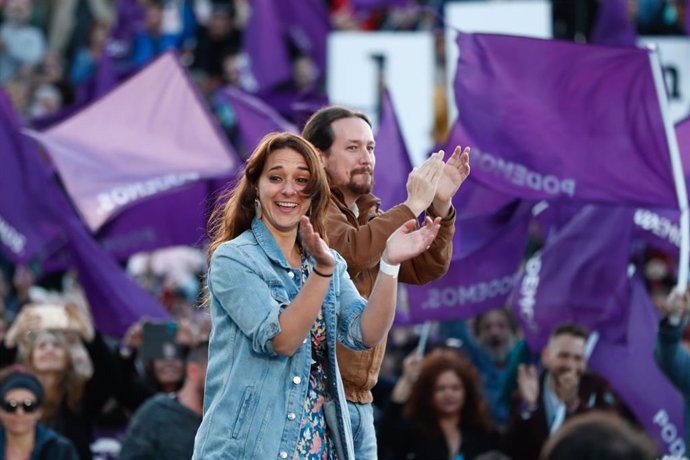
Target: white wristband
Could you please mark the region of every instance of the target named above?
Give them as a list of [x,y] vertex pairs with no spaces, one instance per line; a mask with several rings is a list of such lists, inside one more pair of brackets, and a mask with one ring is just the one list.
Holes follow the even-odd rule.
[[397,279],[399,272],[400,268],[400,264],[393,265],[386,263],[382,258],[380,259],[379,270],[380,272]]

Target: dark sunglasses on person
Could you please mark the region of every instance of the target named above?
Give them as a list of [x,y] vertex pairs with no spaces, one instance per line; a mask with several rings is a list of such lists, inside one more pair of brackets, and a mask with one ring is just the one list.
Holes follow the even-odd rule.
[[19,401],[12,399],[11,400],[3,401],[2,404],[2,410],[8,413],[14,413],[21,407],[25,413],[32,413],[38,409],[38,402],[28,399],[23,401]]

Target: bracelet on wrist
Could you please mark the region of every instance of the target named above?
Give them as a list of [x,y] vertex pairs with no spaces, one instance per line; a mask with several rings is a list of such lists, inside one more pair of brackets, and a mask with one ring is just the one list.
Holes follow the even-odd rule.
[[383,257],[381,257],[379,265],[379,271],[382,273],[397,279],[399,272],[400,268],[400,264],[392,265],[384,261]]
[[314,267],[312,268],[312,272],[321,277],[326,278],[330,278],[333,276],[333,272],[332,272],[329,274],[323,273],[319,271]]

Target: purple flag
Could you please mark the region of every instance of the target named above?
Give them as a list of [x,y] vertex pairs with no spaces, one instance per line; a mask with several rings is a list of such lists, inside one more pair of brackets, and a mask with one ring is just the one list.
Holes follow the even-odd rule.
[[657,96],[648,49],[597,47],[558,41],[510,36],[459,33],[460,57],[455,82],[455,94],[459,112],[460,143],[473,146],[473,176],[486,185],[512,195],[535,200],[572,200],[635,205],[677,207],[677,200],[659,100]]
[[268,133],[278,131],[288,131],[294,133],[299,133],[296,127],[284,119],[272,108],[259,99],[232,87],[226,87],[218,92],[218,97],[227,99],[235,111],[237,121],[242,139],[247,152],[251,152],[258,145],[260,140]]
[[37,167],[39,154],[32,143],[19,133],[20,126],[18,118],[4,92],[0,91],[0,165],[0,240],[0,249],[14,264],[27,264],[37,257],[48,254],[62,245],[64,238],[64,230],[56,221],[55,209],[50,204],[53,199],[46,191],[46,183],[53,181],[45,167]]
[[627,270],[632,230],[632,210],[620,207],[601,207],[589,205],[561,229],[560,233],[545,244],[544,248],[528,260],[516,281],[511,303],[515,315],[532,350],[541,350],[547,343],[549,334],[555,326],[563,322],[572,321],[600,331],[602,338],[612,343],[624,342],[626,338],[627,310],[628,299],[616,299],[614,293],[623,292],[627,281]]
[[627,4],[627,0],[606,0],[599,3],[599,10],[593,28],[591,35],[591,42],[595,44],[636,47],[637,34],[634,26],[631,20]]
[[120,79],[113,59],[109,54],[106,48],[102,53],[97,65],[95,73],[92,78],[78,89],[77,104],[84,106],[98,99],[109,92],[118,85]]
[[389,91],[385,90],[383,96],[381,117],[376,138],[376,162],[374,170],[374,183],[378,192],[377,195],[381,200],[382,209],[388,209],[405,201],[407,197],[406,181],[409,174],[412,170],[412,165],[398,121],[393,102]]
[[411,0],[350,0],[350,6],[354,9],[360,11],[368,11],[376,9],[385,9],[399,7],[405,7],[417,4]]
[[690,178],[690,117],[676,123],[675,128],[676,135],[679,147],[680,155],[683,166],[684,175],[686,178]]
[[95,231],[124,208],[138,201],[186,184],[209,178],[231,175],[238,165],[233,151],[215,124],[199,96],[174,55],[166,53],[119,87],[68,120],[42,133],[29,132],[43,143],[55,162],[68,192],[88,226]]
[[330,15],[327,4],[322,0],[276,0],[275,5],[281,8],[281,16],[287,24],[287,32],[292,42],[302,54],[310,57],[314,62],[319,72],[318,79],[324,79],[327,62],[326,58],[328,37],[330,30]]
[[[53,251],[66,242],[74,258],[80,281],[90,304],[96,327],[106,334],[122,335],[130,325],[144,315],[154,318],[168,318],[166,312],[146,292],[130,279],[111,257],[99,248],[68,204],[67,200],[41,156],[33,141],[19,134],[14,120],[8,119],[8,112],[2,109],[0,127],[1,144],[0,155],[3,166],[0,170],[0,238],[2,250],[18,263],[25,263],[38,255],[44,256],[49,254],[48,245]],[[17,248],[18,241],[22,244]]]
[[[440,279],[422,286],[406,286],[409,310],[396,320],[405,323],[417,323],[429,320],[446,320],[468,318],[490,309],[504,305],[513,288],[514,278],[524,254],[525,246],[527,242],[531,206],[526,203],[518,207],[512,206],[512,212],[509,219],[501,225],[494,223],[494,229],[483,234],[477,232],[473,235],[463,232],[466,228],[472,231],[476,230],[477,217],[459,222],[456,234],[460,234],[460,247],[467,241],[475,250],[452,260],[449,271]],[[482,228],[486,229],[491,227],[492,222],[485,222]],[[471,241],[483,236],[482,242]],[[454,246],[454,251],[458,252],[458,246]]]
[[631,338],[626,344],[616,344],[603,339],[599,340],[589,361],[589,368],[606,378],[627,404],[645,428],[646,432],[656,440],[661,452],[678,456],[685,455],[685,447],[682,436],[683,430],[683,399],[678,391],[661,372],[654,361],[653,354],[659,319],[658,313],[651,301],[640,278],[635,276],[630,287],[626,286],[626,290],[630,290],[630,305],[624,307],[629,313],[627,324],[627,336]]
[[251,4],[251,14],[243,36],[244,50],[249,59],[251,71],[256,82],[256,91],[266,90],[291,80],[292,76],[291,64],[287,46],[285,21],[280,16],[274,0],[254,0]]
[[169,315],[160,305],[133,280],[129,278],[123,269],[91,237],[75,215],[65,222],[69,230],[68,248],[74,259],[74,265],[78,269],[79,280],[89,301],[95,325],[103,333],[121,337],[131,325],[143,317],[154,319],[168,319]]
[[117,0],[116,14],[117,22],[111,34],[115,39],[128,42],[132,40],[136,34],[143,30],[145,26],[145,19],[146,13],[140,1],[138,0]]

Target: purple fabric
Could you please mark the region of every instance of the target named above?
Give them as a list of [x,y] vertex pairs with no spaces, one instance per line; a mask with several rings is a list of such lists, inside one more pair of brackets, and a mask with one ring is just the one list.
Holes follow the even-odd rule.
[[20,126],[18,118],[4,92],[0,91],[0,165],[0,240],[0,249],[14,264],[27,264],[35,258],[44,256],[60,246],[64,239],[64,230],[56,220],[55,209],[52,205],[53,198],[46,192],[46,183],[51,183],[53,179],[40,162],[40,155],[34,144],[19,133]]
[[160,305],[133,280],[129,277],[113,258],[106,253],[87,232],[75,215],[65,223],[69,230],[68,248],[74,258],[74,264],[78,271],[79,280],[88,298],[95,325],[99,331],[109,335],[122,336],[131,325],[143,317],[154,319],[168,319],[169,315]]
[[606,0],[599,3],[599,10],[591,34],[591,42],[596,44],[632,47],[636,45],[637,36],[635,27],[630,19],[627,3],[627,0]]
[[41,133],[31,132],[32,136],[40,140],[51,155],[59,171],[68,192],[84,220],[94,232],[129,205],[146,198],[183,185],[214,177],[226,177],[238,168],[238,161],[173,54],[167,52],[139,73],[73,117]]
[[[397,323],[417,323],[429,320],[446,320],[468,318],[490,309],[504,305],[513,288],[514,275],[518,270],[528,238],[528,229],[531,206],[526,203],[519,206],[509,206],[511,210],[505,211],[504,222],[484,222],[483,226],[477,225],[479,217],[457,222],[459,239],[454,240],[454,255],[467,240],[473,251],[466,251],[452,260],[449,271],[440,279],[422,286],[406,285],[409,308],[408,312],[399,312]],[[482,233],[477,228],[488,231]],[[476,232],[472,235],[466,231]]]
[[[212,198],[219,190],[220,186],[209,180],[186,185],[134,205],[104,225],[95,236],[103,250],[119,261],[125,261],[132,255],[138,252],[155,250],[160,248],[178,245],[200,246],[203,242],[206,232],[206,226],[212,203]],[[64,270],[74,262],[68,250],[63,250],[53,256],[43,264],[43,269],[48,272]],[[226,183],[232,179],[225,178]]]
[[[623,307],[630,313],[626,324],[628,340],[626,344],[612,343],[603,339],[598,342],[589,361],[589,368],[606,378],[625,401],[644,427],[646,432],[652,436],[663,453],[679,455],[684,453],[677,450],[681,448],[683,427],[683,400],[681,395],[657,367],[652,354],[654,347],[658,328],[659,316],[646,291],[642,280],[638,277],[633,277],[631,286],[624,286],[630,293],[630,304]],[[675,439],[668,435],[673,428],[669,427],[673,424],[678,435]]]
[[269,133],[277,131],[288,131],[294,133],[299,133],[296,127],[284,119],[272,108],[259,99],[232,87],[227,87],[219,91],[218,96],[228,101],[235,111],[237,123],[239,127],[240,135],[248,152],[253,151],[263,137]]
[[681,159],[683,166],[684,175],[686,178],[690,178],[690,117],[675,124],[675,131],[679,148]]
[[673,257],[678,257],[680,245],[680,212],[676,210],[637,208],[634,214],[634,223],[633,238],[643,241],[648,245],[656,249]]
[[116,10],[117,16],[117,22],[113,30],[111,35],[118,40],[130,41],[134,38],[136,34],[143,30],[145,26],[145,17],[146,13],[139,0],[117,0],[117,6]]
[[78,89],[77,104],[84,106],[98,99],[109,92],[118,85],[120,78],[113,59],[107,52],[103,52],[99,60],[94,76],[87,82]]
[[601,207],[590,205],[585,208],[537,253],[528,260],[517,279],[511,302],[514,313],[532,350],[540,350],[547,344],[549,332],[559,323],[571,321],[600,331],[602,338],[612,343],[620,343],[626,340],[628,298],[619,299],[613,294],[623,292],[627,281],[627,271],[632,233],[632,210],[620,207]]
[[354,10],[361,11],[368,11],[376,9],[384,9],[398,7],[404,7],[414,5],[412,4],[416,3],[411,0],[350,0],[350,5]]
[[[17,133],[19,126],[3,109],[0,125],[1,145],[5,146],[0,152],[2,167],[0,170],[0,217],[24,236],[26,241],[24,251],[6,251],[5,243],[1,247],[16,263],[25,263],[37,256],[44,257],[66,242],[78,271],[80,282],[88,299],[97,329],[107,334],[122,335],[130,325],[144,315],[153,318],[167,318],[167,314],[158,303],[124,273],[114,260],[97,245],[68,204],[67,200],[33,142]],[[0,227],[1,236],[9,234],[7,228]]]
[[291,63],[288,51],[286,37],[287,32],[285,20],[279,16],[279,11],[275,6],[276,0],[253,0],[251,4],[252,11],[243,36],[244,50],[250,60],[250,67],[257,86],[255,90],[260,91],[266,90],[291,80],[292,76]]
[[330,30],[330,18],[327,3],[322,0],[277,0],[274,5],[279,8],[281,18],[284,18],[286,25],[286,31],[292,42],[302,54],[311,57],[319,72],[319,79],[323,79],[325,75],[327,62],[326,58],[328,37]]
[[407,197],[406,183],[408,175],[412,170],[412,166],[398,120],[390,93],[387,89],[383,95],[381,117],[376,138],[376,162],[374,170],[374,183],[377,191],[377,195],[381,200],[382,209],[388,209],[405,201]]
[[631,48],[597,47],[566,42],[511,36],[460,33],[458,39],[460,55],[455,82],[455,95],[459,113],[458,137],[462,144],[473,146],[472,174],[479,181],[506,194],[537,200],[586,201],[646,206],[651,205],[675,207],[677,202],[662,117],[651,70],[648,50]]

